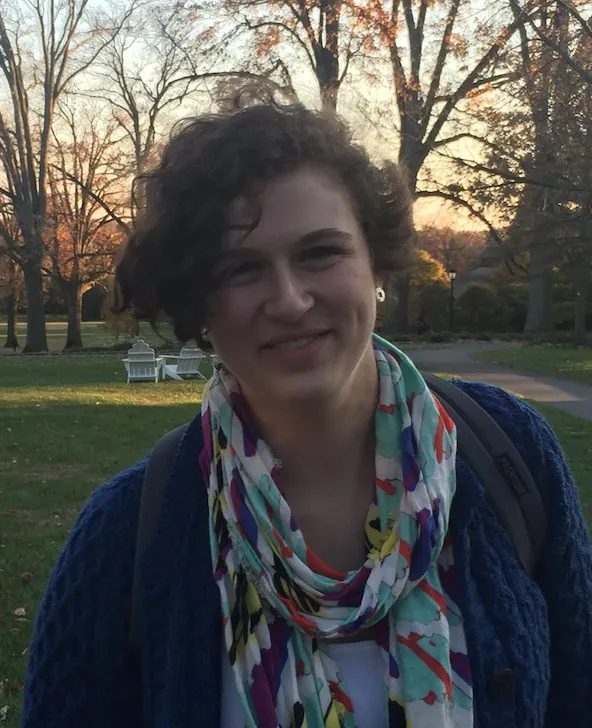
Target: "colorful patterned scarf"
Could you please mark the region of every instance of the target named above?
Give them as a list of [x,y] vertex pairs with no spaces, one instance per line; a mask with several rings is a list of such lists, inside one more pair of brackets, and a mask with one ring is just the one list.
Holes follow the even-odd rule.
[[278,486],[279,472],[269,447],[259,436],[235,378],[221,365],[208,385],[201,410],[205,445],[201,460],[208,487],[210,518],[210,543],[214,574],[221,596],[224,637],[241,702],[246,728],[356,728],[352,702],[342,688],[338,667],[323,648],[323,640],[350,635],[372,626],[385,661],[385,723],[410,728],[471,728],[473,719],[471,680],[461,614],[453,599],[456,580],[452,548],[445,537],[455,485],[456,431],[452,423],[409,358],[387,342],[375,336],[374,345],[381,394],[375,416],[376,440],[376,495],[366,523],[367,559],[360,569],[340,574],[317,558],[307,545]]

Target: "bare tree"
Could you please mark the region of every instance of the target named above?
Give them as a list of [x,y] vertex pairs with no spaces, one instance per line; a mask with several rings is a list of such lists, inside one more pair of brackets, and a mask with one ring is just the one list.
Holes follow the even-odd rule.
[[[438,4],[425,0],[389,0],[389,2],[363,5],[359,11],[376,30],[381,44],[387,48],[395,91],[399,128],[399,161],[407,169],[409,184],[416,197],[439,197],[465,209],[484,223],[495,236],[496,232],[484,213],[459,193],[459,186],[447,186],[420,180],[420,171],[425,170],[427,159],[470,136],[459,123],[460,111],[482,93],[501,88],[512,79],[514,74],[498,67],[511,37],[528,21],[529,5],[510,22],[500,22],[490,10],[482,9],[471,14],[472,23],[463,22],[462,0],[447,0]],[[408,326],[409,277],[403,274],[395,283],[399,301],[399,328],[405,330]]]
[[574,343],[584,343],[587,332],[589,302],[592,297],[592,95],[592,86],[580,70],[592,67],[592,34],[579,23],[570,11],[570,18],[573,28],[571,49],[573,64],[567,63],[561,54],[557,54],[558,60],[566,69],[557,96],[557,122],[554,126],[554,141],[557,152],[559,170],[574,183],[574,191],[561,194],[556,214],[560,221],[563,244],[559,246],[573,281],[574,291]]
[[[512,76],[496,67],[506,44],[528,19],[528,9],[512,22],[501,25],[490,12],[471,31],[476,35],[473,44],[469,44],[471,29],[462,23],[462,0],[448,0],[437,5],[427,0],[390,0],[389,12],[376,12],[369,17],[377,26],[383,42],[388,49],[394,84],[400,127],[400,142],[399,159],[408,171],[410,185],[416,192],[419,173],[431,152],[462,139],[463,131],[450,133],[450,128],[455,129],[455,114],[460,106],[483,91],[502,87]],[[478,17],[476,10],[473,17]]]
[[[256,45],[266,51],[284,44],[286,49],[303,53],[318,82],[323,106],[335,109],[339,90],[354,58],[374,64],[385,57],[392,73],[398,113],[400,144],[399,158],[408,170],[410,184],[415,192],[419,172],[432,151],[459,139],[459,134],[452,136],[445,134],[461,103],[485,89],[490,90],[509,82],[510,74],[495,70],[498,60],[511,37],[528,21],[530,2],[512,22],[500,23],[490,11],[481,23],[463,24],[462,0],[446,0],[437,4],[427,0],[387,0],[383,2],[361,2],[350,0],[225,0],[224,5],[239,25],[255,33]],[[469,43],[471,32],[477,36],[477,42]]]
[[[585,217],[592,193],[591,172],[590,90],[585,80],[553,47],[561,48],[580,64],[589,63],[591,46],[584,32],[561,0],[538,0],[529,6],[528,22],[519,28],[519,42],[514,51],[506,53],[504,64],[514,79],[494,95],[490,95],[488,105],[474,111],[474,120],[480,132],[465,135],[482,150],[480,160],[451,154],[456,163],[457,177],[464,177],[463,188],[473,202],[496,210],[496,215],[506,229],[505,244],[508,252],[521,253],[528,268],[529,286],[529,302],[526,328],[530,331],[548,331],[554,328],[553,301],[553,273],[557,266],[570,265],[579,279],[583,263],[580,218]],[[516,0],[509,0],[515,18],[523,17],[524,7]]]
[[[105,280],[112,271],[113,256],[121,243],[121,233],[111,217],[97,200],[105,201],[111,210],[117,211],[128,202],[119,180],[112,171],[118,148],[114,122],[105,124],[93,108],[83,114],[77,107],[61,103],[56,121],[62,122],[54,133],[50,150],[52,162],[48,169],[49,194],[46,229],[44,234],[48,261],[46,272],[57,284],[68,305],[68,322],[65,349],[82,347],[81,319],[83,294],[95,285]],[[81,185],[72,182],[72,178],[82,181]]]
[[[565,65],[555,62],[550,47],[540,43],[534,43],[528,26],[522,26],[520,33],[520,51],[522,78],[532,126],[532,153],[527,162],[523,164],[529,177],[539,179],[543,184],[525,186],[514,224],[519,223],[520,229],[530,231],[528,239],[530,292],[526,331],[549,331],[553,329],[553,300],[552,269],[555,251],[553,244],[556,227],[553,217],[561,193],[550,184],[558,177],[558,159],[554,143],[554,126],[557,122],[557,105],[553,103],[565,81]],[[558,42],[564,42],[569,22],[568,14],[561,4],[540,0],[535,18],[530,18],[530,28],[540,26],[542,33],[552,33]],[[521,15],[522,9],[517,0],[510,0],[510,5],[515,16]]]
[[[83,96],[100,102],[108,107],[120,133],[117,160],[113,165],[113,172],[127,182],[128,191],[132,189],[134,179],[155,162],[161,143],[176,120],[191,109],[200,95],[211,93],[205,84],[211,81],[216,84],[216,100],[220,101],[236,84],[248,82],[266,86],[274,92],[292,95],[291,82],[286,70],[278,60],[255,70],[247,70],[223,63],[223,41],[208,28],[196,27],[195,18],[185,2],[180,0],[170,8],[150,7],[145,9],[142,19],[133,29],[119,35],[102,56],[102,62],[94,69],[93,76],[96,82]],[[129,234],[138,202],[133,194],[128,194],[127,206],[116,210],[94,190],[89,187],[70,170],[65,175],[98,203],[125,234]]]
[[17,332],[17,310],[21,295],[21,278],[13,252],[18,243],[19,230],[14,217],[5,205],[1,205],[0,210],[0,283],[7,319],[7,330],[4,348],[11,348],[16,351],[19,347]]
[[148,9],[144,18],[132,31],[119,37],[105,55],[101,70],[96,73],[100,80],[98,89],[90,95],[107,101],[131,151],[131,159],[123,162],[134,175],[140,174],[152,162],[159,136],[164,130],[159,126],[168,112],[174,113],[193,91],[205,75],[198,67],[202,41],[199,33],[194,32],[183,11],[182,3],[176,3],[171,10]]
[[[534,18],[530,18],[530,26],[538,38],[572,71],[589,86],[592,86],[592,59],[589,52],[590,44],[592,40],[592,7],[589,0],[557,0],[555,13],[560,13],[570,26],[575,26],[571,38],[565,36],[558,38],[554,28],[545,23],[537,23]],[[546,15],[547,8],[542,9],[543,15]],[[587,10],[588,18],[583,17]]]
[[364,57],[372,45],[373,28],[369,27],[360,13],[356,3],[345,0],[223,0],[222,4],[233,21],[236,33],[246,32],[252,39],[252,57],[268,57],[276,52],[283,57],[285,66],[294,69],[300,59],[312,73],[317,82],[322,106],[333,112],[337,107],[339,90],[355,59]]
[[57,3],[52,0],[29,0],[30,14],[25,17],[3,10],[0,14],[0,77],[5,82],[10,100],[7,109],[0,114],[0,159],[6,180],[0,188],[0,193],[10,205],[19,226],[20,240],[16,253],[24,274],[27,296],[27,335],[25,351],[47,351],[42,280],[42,263],[45,251],[43,237],[47,208],[47,179],[49,147],[56,103],[68,87],[89,68],[116,37],[129,18],[132,5],[116,19],[90,13],[89,0],[67,0]]
[[[554,118],[555,123],[551,130],[553,148],[561,174],[575,182],[572,194],[555,195],[560,223],[568,231],[561,252],[567,260],[573,276],[575,291],[574,314],[574,335],[576,342],[583,343],[586,333],[587,309],[592,287],[592,26],[592,5],[586,0],[556,0],[555,3],[541,3],[539,19],[531,19],[530,28],[541,43],[544,55],[555,58],[558,79]],[[540,296],[534,300],[534,314],[540,307]],[[531,257],[536,261],[536,254],[533,250]],[[536,327],[537,318],[533,315],[534,323]],[[540,98],[534,100],[540,104]]]

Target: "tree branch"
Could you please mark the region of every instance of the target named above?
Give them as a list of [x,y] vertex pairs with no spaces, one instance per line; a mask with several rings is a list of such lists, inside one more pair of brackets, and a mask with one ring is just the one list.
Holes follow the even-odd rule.
[[468,210],[470,214],[483,223],[488,229],[492,236],[499,244],[503,246],[504,242],[494,226],[483,214],[467,201],[459,197],[452,193],[448,193],[443,191],[418,191],[415,197],[422,198],[433,198],[435,197],[447,200],[455,205],[460,206]]
[[579,24],[586,35],[592,39],[592,18],[585,20],[581,14],[569,0],[557,0],[557,3],[567,10]]
[[461,99],[465,98],[469,91],[480,85],[479,78],[480,74],[496,59],[501,49],[518,28],[526,22],[527,18],[519,18],[505,28],[496,41],[490,48],[458,87],[456,91],[449,97],[431,129],[425,142],[430,148],[436,140],[442,128],[448,119],[452,111]]
[[450,41],[461,0],[452,0],[440,46],[425,104],[425,114],[422,126],[422,136],[425,134],[440,85],[446,58],[449,52],[449,47]]
[[256,23],[252,23],[246,18],[242,21],[249,30],[255,30],[266,27],[278,27],[292,36],[292,37],[304,51],[310,64],[312,69],[316,70],[316,62],[308,47],[299,35],[297,31],[281,21],[264,21]]
[[514,183],[528,185],[565,192],[582,193],[590,193],[590,188],[586,187],[577,186],[570,183],[566,184],[561,184],[557,181],[547,178],[545,179],[521,175],[508,171],[489,167],[483,164],[475,162],[470,162],[458,157],[451,157],[447,155],[442,155],[457,164],[473,171],[477,171],[500,177]]
[[128,236],[131,232],[131,228],[108,204],[84,183],[73,175],[66,171],[61,169],[55,165],[51,166],[58,169],[62,174],[79,187],[100,206],[119,227]]
[[[566,49],[553,40],[547,33],[543,33],[541,29],[536,24],[532,18],[529,18],[529,23],[532,28],[540,39],[545,44],[564,61],[564,63],[580,76],[588,85],[592,86],[592,73],[588,72],[583,66],[576,62]],[[592,39],[592,29],[587,26],[582,17],[581,21],[590,37]],[[567,7],[567,3],[560,3],[562,6]]]
[[58,84],[56,84],[57,94],[61,93],[76,77],[93,65],[101,53],[113,43],[120,33],[136,8],[137,0],[132,0],[117,24],[110,32],[106,40],[99,44],[96,50],[92,53],[90,58],[71,73]]

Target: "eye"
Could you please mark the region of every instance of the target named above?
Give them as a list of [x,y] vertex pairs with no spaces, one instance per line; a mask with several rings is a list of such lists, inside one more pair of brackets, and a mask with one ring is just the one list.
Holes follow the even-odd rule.
[[245,282],[255,277],[262,269],[262,264],[257,261],[244,261],[233,266],[228,267],[223,274],[223,279],[229,282]]
[[304,251],[302,256],[305,260],[322,261],[343,253],[343,249],[338,246],[334,245],[318,245],[320,246],[315,246]]

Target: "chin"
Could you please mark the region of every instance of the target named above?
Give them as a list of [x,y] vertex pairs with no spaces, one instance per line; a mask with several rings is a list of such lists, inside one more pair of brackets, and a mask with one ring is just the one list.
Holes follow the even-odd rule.
[[294,377],[286,377],[282,381],[274,382],[275,386],[267,387],[269,398],[293,403],[294,404],[309,404],[314,403],[318,404],[331,398],[337,390],[335,377],[324,376],[320,373]]

